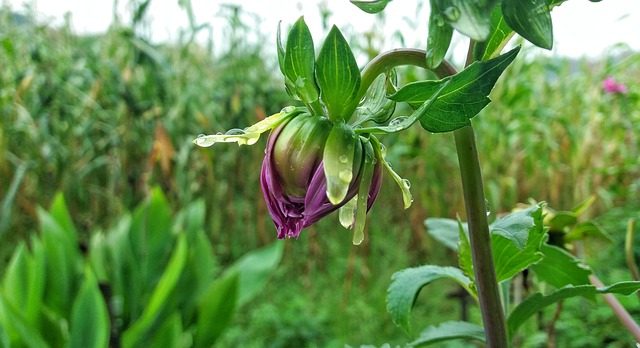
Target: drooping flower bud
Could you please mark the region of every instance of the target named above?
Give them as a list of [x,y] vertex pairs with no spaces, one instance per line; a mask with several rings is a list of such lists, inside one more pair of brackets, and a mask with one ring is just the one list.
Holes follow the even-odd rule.
[[[309,226],[334,211],[338,209],[354,198],[360,189],[366,186],[368,191],[367,210],[371,207],[379,191],[382,178],[380,165],[365,166],[365,158],[374,156],[373,151],[365,152],[362,140],[354,135],[354,140],[350,147],[346,146],[336,154],[338,163],[349,169],[349,177],[343,176],[346,192],[340,201],[332,203],[327,194],[327,179],[325,167],[326,149],[334,146],[335,137],[331,136],[335,127],[326,117],[304,114],[296,117],[272,131],[268,141],[261,174],[261,185],[267,205],[278,231],[278,238],[297,237],[302,229]],[[364,178],[368,178],[368,182],[363,184]]]

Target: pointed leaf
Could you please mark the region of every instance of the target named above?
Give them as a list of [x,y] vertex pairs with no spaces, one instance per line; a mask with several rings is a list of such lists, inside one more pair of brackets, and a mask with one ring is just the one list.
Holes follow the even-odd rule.
[[109,346],[110,329],[110,322],[107,307],[94,275],[87,269],[84,282],[79,291],[73,305],[70,323],[70,335],[68,347],[73,348],[95,347],[97,348]]
[[163,322],[156,331],[150,342],[148,342],[148,347],[153,348],[180,347],[182,336],[184,329],[182,323],[180,312],[175,312]]
[[352,4],[353,4],[360,8],[361,10],[370,14],[375,14],[380,12],[384,10],[388,3],[393,0],[350,0]]
[[356,97],[361,81],[360,72],[352,52],[348,44],[342,34],[336,26],[333,26],[328,35],[320,51],[317,59],[316,72],[317,82],[321,91],[321,98],[327,108],[328,116],[334,122],[341,119],[345,122],[349,120],[352,114],[344,114],[353,112],[353,110],[344,110]]
[[592,285],[569,286],[558,290],[548,295],[544,295],[540,293],[536,293],[531,296],[518,305],[510,314],[507,321],[509,336],[512,337],[516,331],[528,318],[537,313],[544,308],[561,300],[578,296],[588,296],[597,294],[612,293],[627,295],[634,293],[640,289],[640,282],[632,281],[617,283],[607,287],[597,288]]
[[21,310],[7,300],[2,291],[0,291],[0,325],[7,331],[10,336],[13,331],[15,334],[25,346],[35,348],[45,348],[49,347],[46,341],[42,338],[41,334],[36,326],[28,322],[24,316]]
[[565,235],[565,240],[568,242],[579,240],[583,240],[589,237],[604,239],[605,240],[613,243],[615,241],[608,232],[601,226],[595,221],[585,221],[577,225],[572,229]]
[[491,1],[446,0],[436,0],[437,8],[439,15],[443,17],[454,29],[476,41],[485,41],[490,34],[491,24],[489,16]]
[[[557,288],[561,288],[568,285],[590,285],[589,275],[592,273],[588,266],[582,264],[580,260],[566,251],[553,245],[543,244],[540,249],[544,257],[541,261],[535,264],[531,265],[531,269],[536,273],[537,278]],[[588,298],[593,301],[596,299],[592,296]]]
[[464,275],[460,269],[453,267],[445,267],[430,265],[425,266],[410,268],[397,272],[392,277],[392,282],[388,290],[387,301],[387,310],[391,315],[394,323],[404,329],[407,333],[411,333],[410,323],[409,319],[413,305],[421,289],[432,282],[439,279],[448,279],[453,280],[468,290],[471,280]]
[[449,48],[453,33],[453,29],[449,24],[444,22],[444,20],[439,12],[435,10],[434,1],[436,0],[430,0],[431,6],[428,29],[428,34],[426,52],[426,64],[429,69],[434,69],[441,64]]
[[502,13],[507,24],[516,32],[535,45],[547,49],[551,49],[553,44],[553,33],[552,22],[549,8],[545,0],[502,0]]
[[487,61],[496,57],[500,54],[502,50],[515,33],[508,25],[505,21],[502,12],[501,6],[495,6],[491,13],[491,30],[488,39],[484,42],[477,42],[474,48],[474,55],[478,60]]
[[430,326],[420,333],[419,337],[415,340],[409,343],[408,346],[413,347],[421,347],[445,341],[461,339],[485,341],[485,333],[483,328],[477,325],[468,322],[460,321],[446,321],[437,326]]
[[206,293],[202,297],[199,303],[197,329],[195,336],[195,347],[212,347],[217,339],[230,323],[237,307],[237,303],[239,282],[239,274],[235,271],[226,273],[224,276],[214,282]]
[[[496,82],[502,73],[513,60],[519,51],[519,47],[516,48],[494,59],[484,62],[475,62],[466,69],[451,77],[451,81],[442,92],[431,106],[430,110],[420,119],[423,128],[434,133],[451,131],[470,125],[470,119],[479,113],[490,101],[488,96]],[[412,107],[417,108],[427,100],[441,87],[442,81],[429,81],[411,83],[406,85],[390,98],[396,101],[403,101],[409,103]]]
[[[473,283],[475,283],[475,275],[473,267],[472,254],[470,242],[468,234],[468,227],[466,228],[464,227],[468,225],[462,223],[458,217],[458,236],[459,240],[458,247],[458,260],[459,266],[465,275],[470,278]],[[472,288],[475,294],[475,285]]]

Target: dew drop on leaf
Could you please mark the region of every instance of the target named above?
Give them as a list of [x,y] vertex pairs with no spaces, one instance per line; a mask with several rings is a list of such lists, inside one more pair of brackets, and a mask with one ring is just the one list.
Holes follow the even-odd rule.
[[448,21],[453,22],[457,22],[460,17],[461,14],[459,9],[455,6],[448,6],[443,12],[444,16],[446,17]]
[[340,155],[339,158],[340,163],[346,164],[347,162],[348,164],[348,157],[345,155]]

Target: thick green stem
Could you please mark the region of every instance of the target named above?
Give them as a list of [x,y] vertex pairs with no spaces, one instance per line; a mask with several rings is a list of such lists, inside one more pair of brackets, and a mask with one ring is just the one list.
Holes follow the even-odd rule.
[[483,322],[488,347],[508,347],[508,340],[506,331],[505,318],[501,303],[499,290],[496,276],[487,217],[486,203],[483,186],[482,177],[473,128],[468,126],[454,132],[464,195],[475,279]]
[[[496,276],[487,217],[486,203],[480,166],[476,145],[474,131],[470,125],[454,132],[458,157],[459,161],[469,229],[472,258],[478,296],[488,347],[495,348],[508,347],[508,340],[504,315]],[[360,100],[376,77],[394,67],[404,65],[412,65],[426,68],[426,51],[415,49],[399,49],[386,52],[373,59],[363,70],[361,86],[356,101]],[[456,74],[456,69],[446,61],[432,71],[440,78],[444,78]],[[473,61],[473,57],[469,57],[468,64]],[[357,104],[350,106],[355,110]],[[473,52],[472,45],[469,52]]]

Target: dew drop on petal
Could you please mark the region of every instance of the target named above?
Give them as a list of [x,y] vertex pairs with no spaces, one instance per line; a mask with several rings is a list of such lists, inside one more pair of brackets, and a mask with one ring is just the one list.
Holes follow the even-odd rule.
[[227,135],[243,135],[247,133],[242,129],[236,128],[234,128],[229,130],[224,134]]
[[340,155],[339,158],[339,162],[344,164],[348,163],[348,156],[344,155]]
[[352,179],[353,173],[351,170],[348,170],[344,169],[346,170],[341,170],[338,175],[339,179],[344,182],[346,183],[350,183]]
[[406,116],[401,116],[394,118],[389,124],[391,127],[400,125],[403,122],[409,117]]

